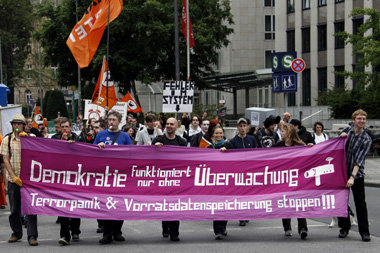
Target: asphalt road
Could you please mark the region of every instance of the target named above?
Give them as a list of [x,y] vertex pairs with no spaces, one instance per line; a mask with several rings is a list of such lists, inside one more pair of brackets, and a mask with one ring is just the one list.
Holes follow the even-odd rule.
[[102,237],[95,232],[97,224],[94,220],[82,220],[80,241],[64,247],[58,245],[59,231],[59,225],[55,223],[56,217],[38,216],[40,246],[36,247],[30,247],[25,240],[12,244],[6,243],[11,233],[8,221],[9,210],[0,210],[0,246],[1,252],[71,252],[202,252],[309,252],[352,252],[356,251],[371,252],[379,252],[380,246],[380,208],[379,204],[380,188],[366,188],[367,202],[369,208],[370,228],[372,235],[372,241],[368,243],[361,242],[356,226],[346,239],[338,239],[339,228],[328,228],[327,224],[330,223],[330,218],[308,219],[309,235],[308,240],[302,241],[296,233],[297,227],[296,219],[292,221],[293,229],[293,236],[289,238],[284,237],[281,220],[268,220],[252,221],[245,227],[238,227],[238,221],[230,221],[227,228],[228,236],[226,240],[215,242],[212,230],[212,221],[181,222],[180,233],[181,242],[173,242],[161,237],[161,221],[128,221],[124,223],[123,231],[126,241],[121,243],[113,243],[109,245],[99,245],[98,240]]

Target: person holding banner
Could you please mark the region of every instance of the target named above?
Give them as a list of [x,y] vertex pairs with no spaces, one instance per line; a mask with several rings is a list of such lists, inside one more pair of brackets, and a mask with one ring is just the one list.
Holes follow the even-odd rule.
[[159,135],[162,135],[162,131],[158,128],[154,126],[155,118],[155,116],[153,115],[147,115],[145,119],[146,127],[141,127],[143,128],[139,130],[136,136],[136,139],[137,145],[150,145],[152,144],[152,140]]
[[[93,143],[104,149],[106,145],[132,145],[132,142],[128,134],[119,130],[119,125],[122,119],[122,115],[116,111],[110,111],[108,114],[108,121],[109,129],[104,130],[99,132],[96,137]],[[99,244],[110,244],[113,240],[118,241],[125,241],[125,239],[122,235],[121,229],[123,225],[123,220],[103,220],[99,223],[103,225],[103,238],[99,240]]]
[[[233,148],[232,144],[231,144],[224,139],[224,132],[223,128],[219,125],[216,125],[212,130],[212,144],[207,148],[220,149],[223,153],[226,149],[230,149]],[[228,221],[224,220],[214,220],[213,223],[213,228],[215,236],[215,240],[220,240],[224,239],[227,235],[226,227]]]
[[[372,144],[372,140],[365,129],[367,113],[360,109],[352,114],[353,127],[346,129],[341,133],[340,137],[344,138],[348,138],[346,145],[346,163],[348,178],[346,187],[351,189],[353,194],[357,216],[359,231],[362,241],[369,242],[371,239],[369,231],[368,214],[365,198],[364,175],[365,177],[364,169],[365,159],[369,151]],[[339,238],[346,238],[351,227],[349,211],[345,217],[338,217],[338,225],[340,228]]]
[[[8,195],[10,207],[10,214],[9,218],[10,226],[13,232],[7,243],[13,243],[18,241],[22,238],[23,234],[21,219],[21,198],[20,189],[23,183],[20,178],[21,160],[21,146],[20,137],[29,135],[24,132],[26,125],[25,117],[21,114],[17,114],[12,117],[11,123],[13,131],[11,135],[5,136],[1,144],[1,154],[3,157],[5,167],[8,173]],[[30,246],[38,246],[37,215],[27,215],[28,222],[27,223],[27,239]]]
[[[287,124],[285,123],[282,128],[281,133],[281,141],[277,142],[274,146],[275,147],[281,147],[300,146],[304,146],[306,145],[298,136],[296,128],[291,124]],[[307,236],[308,236],[308,231],[306,218],[298,218],[298,232],[302,240],[306,240]],[[292,236],[291,221],[291,219],[282,219],[282,221],[285,233],[285,236],[290,237]]]
[[[159,148],[164,145],[183,146],[187,146],[186,140],[175,134],[178,126],[177,120],[172,117],[166,120],[166,131],[164,135],[159,135],[153,139],[152,144]],[[162,227],[163,231],[162,234],[164,238],[170,237],[170,241],[179,241],[179,229],[180,221],[162,221]]]

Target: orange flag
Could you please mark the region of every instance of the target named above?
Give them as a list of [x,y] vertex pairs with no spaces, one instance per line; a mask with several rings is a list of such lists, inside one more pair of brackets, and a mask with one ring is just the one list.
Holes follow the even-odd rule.
[[[92,98],[92,103],[100,106],[104,108],[106,108],[107,85],[107,62],[105,58],[104,57],[103,62],[103,63],[98,79]],[[117,99],[113,81],[109,79],[111,78],[110,71],[108,71],[108,79],[109,77],[108,86],[108,106],[109,110],[117,103]]]
[[123,0],[98,0],[93,0],[91,4],[82,18],[75,26],[69,36],[66,43],[69,48],[70,49],[80,68],[87,67],[90,63],[98,47],[98,46],[108,22],[108,11],[109,1],[110,1],[110,23],[120,14],[123,7]]
[[129,92],[119,101],[122,102],[127,102],[128,108],[128,112],[138,113],[139,112],[143,112],[143,110],[141,108],[132,97]]
[[33,120],[32,127],[38,129],[40,129],[37,127],[41,124],[42,124],[46,127],[48,127],[48,124],[46,120],[42,115],[37,106],[35,106],[35,108]]

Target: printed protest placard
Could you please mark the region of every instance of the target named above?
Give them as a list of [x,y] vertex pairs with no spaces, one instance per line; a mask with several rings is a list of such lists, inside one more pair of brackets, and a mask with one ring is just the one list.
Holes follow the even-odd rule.
[[22,154],[21,177],[24,185],[21,189],[23,214],[31,214],[98,219],[133,220],[241,220],[295,218],[339,217],[347,215],[347,207],[349,191],[346,187],[347,173],[345,166],[345,139],[337,138],[309,147],[302,146],[261,149],[228,150],[224,152],[212,149],[165,146],[158,148],[154,146],[111,146],[101,149],[94,145],[79,143],[70,143],[50,139],[27,137],[21,139]]
[[194,99],[194,92],[195,82],[191,81],[165,81],[163,85],[163,112],[192,112],[192,110]]

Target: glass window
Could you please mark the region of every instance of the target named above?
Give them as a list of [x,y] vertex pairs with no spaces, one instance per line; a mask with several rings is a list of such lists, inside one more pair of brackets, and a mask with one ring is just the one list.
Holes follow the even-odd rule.
[[318,28],[318,49],[319,51],[323,51],[327,49],[327,26],[325,25],[319,25]]
[[335,0],[335,3],[339,3],[344,2],[344,0]]
[[318,90],[321,92],[327,90],[327,68],[325,67],[323,68],[318,68]]
[[267,7],[271,7],[272,5],[272,0],[264,0],[264,6]]
[[265,29],[265,39],[267,40],[276,39],[274,38],[275,22],[275,16],[269,15],[265,15],[265,23],[264,21]]
[[302,52],[305,53],[310,52],[310,27],[306,27],[308,28],[303,28],[302,31]]
[[302,0],[302,9],[309,9],[310,7],[310,0]]
[[353,19],[353,34],[357,34],[358,32],[359,27],[363,24],[363,19],[362,17],[360,18]]
[[26,103],[29,104],[30,104],[30,99],[32,98],[32,94],[30,90],[28,90],[24,93],[26,93]]
[[31,79],[32,77],[32,73],[31,75],[32,69],[32,65],[28,64],[27,67],[27,79]]
[[311,82],[310,73],[310,69],[305,69],[302,73],[302,102],[303,106],[310,106],[311,104]]
[[289,30],[291,31],[287,31],[287,51],[295,51],[295,31],[293,30]]
[[318,6],[323,6],[327,5],[327,0],[318,0]]
[[[344,40],[343,38],[339,36],[335,36],[335,47],[336,49],[343,48],[344,48]],[[340,21],[342,22],[336,22],[335,25],[335,33],[342,32],[344,31],[344,21]]]
[[287,13],[293,13],[295,9],[294,8],[294,0],[287,0]]
[[[338,88],[344,88],[345,86],[345,80],[344,76],[340,75],[336,73],[335,74],[335,87]],[[345,70],[344,67],[345,66],[335,66],[335,72],[343,72]]]
[[265,53],[265,68],[272,68],[272,50],[266,50]]
[[295,106],[296,104],[296,98],[295,94],[297,93],[293,92],[292,93],[288,93],[288,106]]

